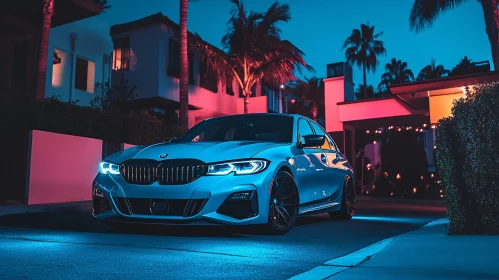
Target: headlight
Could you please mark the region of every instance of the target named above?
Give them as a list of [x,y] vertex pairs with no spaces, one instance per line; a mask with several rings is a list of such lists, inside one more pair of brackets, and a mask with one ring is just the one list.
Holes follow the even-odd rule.
[[120,174],[119,169],[119,165],[114,163],[106,162],[101,162],[99,165],[99,172],[103,174],[109,174],[116,175]]
[[264,160],[245,160],[241,161],[228,162],[208,165],[207,175],[227,175],[231,173],[235,173],[237,175],[241,175],[254,174],[262,171],[266,169],[268,165],[268,162]]

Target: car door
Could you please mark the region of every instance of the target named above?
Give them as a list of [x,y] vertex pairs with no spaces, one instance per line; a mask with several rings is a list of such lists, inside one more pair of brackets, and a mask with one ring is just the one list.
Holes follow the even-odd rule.
[[323,152],[327,153],[326,154],[329,167],[330,175],[330,183],[328,186],[328,194],[333,195],[339,189],[343,187],[344,181],[346,176],[347,168],[345,167],[346,159],[338,149],[336,145],[333,140],[328,133],[327,133],[321,128],[326,137],[328,144],[329,148]]
[[[321,164],[317,160],[315,153],[318,149],[306,147],[308,148],[296,148],[294,151],[293,159],[296,170],[296,182],[300,191],[300,202],[301,204],[310,202],[315,199],[315,193],[317,192],[315,180],[318,171],[315,169],[320,169]],[[312,128],[306,119],[300,118],[297,125],[297,142],[303,143],[304,139],[303,136],[307,135],[314,134]]]
[[[297,156],[295,161],[299,166],[297,166],[297,178],[299,185],[304,186],[300,190],[301,199],[300,200],[302,203],[311,202],[323,199],[327,197],[327,187],[326,183],[328,179],[327,155],[323,152],[322,147],[307,147],[305,148],[301,148],[301,153]],[[303,144],[304,140],[302,136],[306,135],[315,134],[308,120],[304,118],[300,118],[298,122],[298,135],[299,139]]]
[[319,147],[317,147],[320,153],[320,160],[324,167],[321,177],[321,181],[316,184],[321,187],[322,198],[330,197],[333,193],[332,192],[331,184],[336,184],[333,182],[337,181],[337,175],[336,170],[332,161],[333,158],[331,152],[331,146],[328,140],[327,135],[322,128],[314,121],[309,121],[315,134],[324,136],[326,139],[323,145]]

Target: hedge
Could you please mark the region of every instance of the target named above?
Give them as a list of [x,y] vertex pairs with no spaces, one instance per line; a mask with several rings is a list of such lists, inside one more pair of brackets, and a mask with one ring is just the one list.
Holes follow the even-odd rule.
[[13,96],[0,95],[0,128],[4,137],[12,131],[40,130],[64,134],[100,139],[113,142],[136,144],[150,144],[163,141],[167,137],[179,136],[182,132],[181,127],[164,125],[161,120],[144,112],[122,111],[115,109],[102,111],[96,108],[81,106],[74,104],[60,101],[55,98],[49,98],[42,100],[37,100],[21,95]]
[[452,117],[442,119],[439,123],[437,130],[436,149],[439,174],[445,187],[447,207],[447,213],[450,223],[449,234],[499,234],[499,166],[498,162],[499,156],[499,83],[489,83],[476,85],[472,90],[468,90],[466,97],[455,101],[452,111]]

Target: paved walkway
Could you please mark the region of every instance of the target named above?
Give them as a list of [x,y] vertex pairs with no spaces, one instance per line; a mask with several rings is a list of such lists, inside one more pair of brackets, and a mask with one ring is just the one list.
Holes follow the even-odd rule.
[[499,279],[499,236],[447,236],[447,219],[442,219],[431,223],[417,230],[381,241],[351,254],[327,262],[323,265],[303,274],[297,276],[291,279],[305,279],[310,280],[319,279],[348,280],[365,279],[448,279]]
[[82,207],[91,209],[91,201],[77,201],[79,202],[56,203],[50,204],[28,205],[23,204],[9,205],[0,205],[0,216],[12,215],[19,214],[29,213],[48,212],[52,211],[56,209],[73,208],[80,208]]

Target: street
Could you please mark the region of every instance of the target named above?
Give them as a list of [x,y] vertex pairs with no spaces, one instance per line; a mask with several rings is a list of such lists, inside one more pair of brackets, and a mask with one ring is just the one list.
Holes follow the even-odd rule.
[[347,254],[381,240],[413,230],[431,221],[445,216],[444,201],[414,201],[384,198],[358,198],[356,211],[353,221],[331,221],[327,214],[300,218],[297,226],[284,236],[267,236],[256,233],[249,229],[234,229],[222,227],[143,227],[123,232],[103,225],[91,217],[89,208],[61,207],[52,212],[15,215],[0,217],[0,279],[215,279],[286,279],[316,267],[327,261]]

